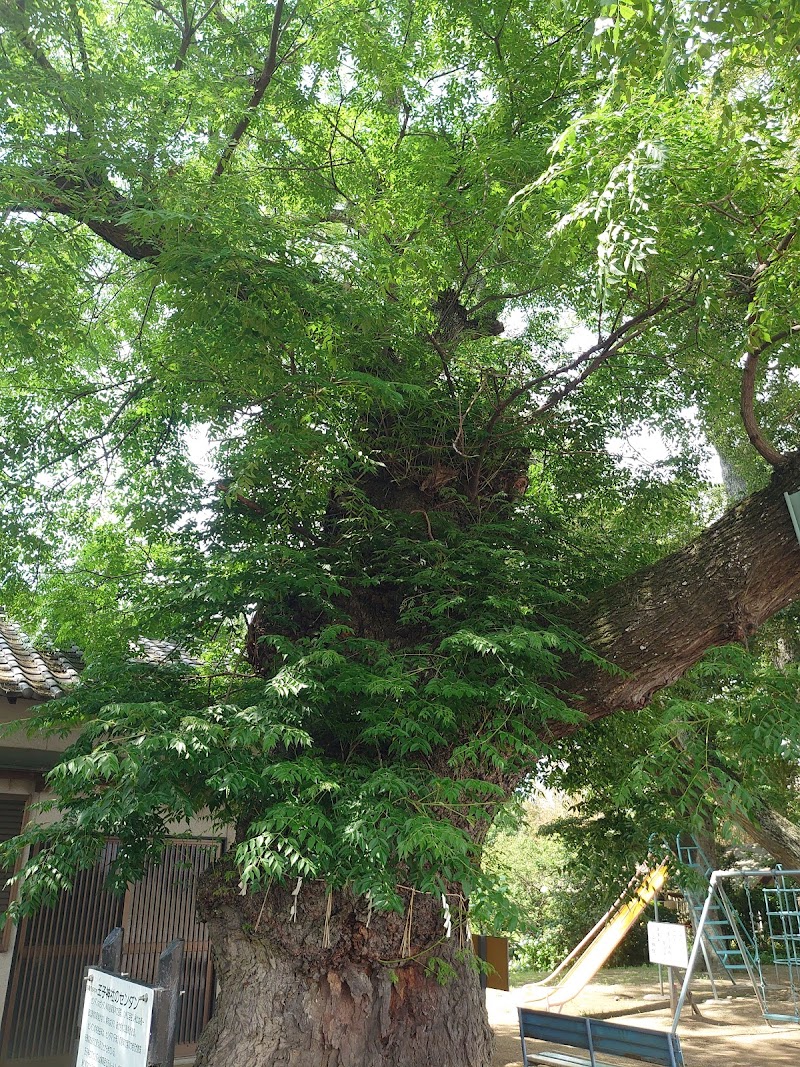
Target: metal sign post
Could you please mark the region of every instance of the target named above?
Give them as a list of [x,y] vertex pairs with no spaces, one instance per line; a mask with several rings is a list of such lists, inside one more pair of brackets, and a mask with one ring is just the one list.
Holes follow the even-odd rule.
[[675,923],[665,923],[656,921],[647,923],[649,958],[651,963],[667,966],[670,995],[670,1007],[674,1014],[676,1007],[676,994],[674,968],[685,969],[688,965],[688,955],[686,930],[683,925]]

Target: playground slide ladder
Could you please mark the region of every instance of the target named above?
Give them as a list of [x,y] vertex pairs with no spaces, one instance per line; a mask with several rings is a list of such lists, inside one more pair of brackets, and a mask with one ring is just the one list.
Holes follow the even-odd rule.
[[[759,963],[757,947],[751,935],[742,925],[730,900],[722,887],[717,886],[717,897],[719,905],[707,919],[701,935],[709,952],[714,955],[732,983],[736,984],[736,974],[746,973],[762,1004],[764,999],[763,980]],[[713,867],[695,839],[681,835],[677,841],[677,851],[680,862],[700,874],[706,887]],[[704,906],[705,894],[691,888],[683,888],[683,895],[689,909],[693,928],[696,936]]]
[[[682,1008],[686,1001],[695,966],[704,942],[702,933],[715,902],[725,913],[740,944],[752,986],[758,998],[763,1016],[768,1021],[800,1023],[800,869],[750,869],[715,870],[710,873],[708,892],[699,925],[700,936],[695,938],[671,1028],[676,1033]],[[744,918],[734,913],[730,900],[721,890],[721,883],[730,880],[737,884],[744,883],[748,898],[748,910],[753,937],[748,939],[744,931]],[[751,889],[752,880],[756,880],[766,911],[754,910]],[[775,971],[775,981],[766,981],[764,963],[769,963],[768,972]],[[762,954],[756,937],[766,940],[766,955]],[[768,1009],[768,1000],[773,1003]]]
[[782,875],[777,875],[774,886],[770,888],[764,887],[762,891],[770,937],[778,948],[777,958],[780,963],[785,962],[796,966],[800,965],[800,890],[795,886],[788,886]]

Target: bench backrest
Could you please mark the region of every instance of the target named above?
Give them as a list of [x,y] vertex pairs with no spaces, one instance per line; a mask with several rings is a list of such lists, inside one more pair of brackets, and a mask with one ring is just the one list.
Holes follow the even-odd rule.
[[560,1015],[533,1009],[519,1008],[520,1031],[523,1042],[526,1037],[609,1055],[634,1058],[665,1067],[685,1067],[678,1037],[670,1032],[658,1031],[599,1020]]
[[519,1008],[520,1028],[521,1036],[587,1050],[591,1047],[587,1019],[550,1013],[534,1009]]

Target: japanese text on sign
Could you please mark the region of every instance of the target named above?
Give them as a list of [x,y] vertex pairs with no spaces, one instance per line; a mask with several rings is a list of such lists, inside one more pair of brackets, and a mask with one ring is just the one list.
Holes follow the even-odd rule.
[[686,930],[684,926],[673,923],[647,922],[649,956],[650,962],[685,969],[688,965],[688,956]]
[[89,969],[87,973],[87,986],[82,1015],[77,1067],[146,1067],[153,1005],[153,990],[149,987],[97,969]]

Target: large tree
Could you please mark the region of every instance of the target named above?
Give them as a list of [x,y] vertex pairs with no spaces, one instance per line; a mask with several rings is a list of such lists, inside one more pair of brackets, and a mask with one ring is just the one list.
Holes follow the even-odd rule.
[[[800,483],[790,416],[798,400],[794,340],[798,325],[794,22],[774,30],[768,4],[687,5],[389,0],[384,4],[248,2],[2,0],[2,268],[5,599],[19,610],[34,596],[55,637],[78,637],[88,656],[80,694],[39,714],[38,728],[84,731],[51,779],[63,821],[22,839],[42,845],[17,901],[19,910],[50,900],[108,833],[123,838],[116,878],[133,877],[176,821],[203,812],[236,829],[236,848],[206,879],[200,906],[212,932],[222,992],[198,1062],[221,1067],[285,1063],[357,1067],[488,1064],[490,1037],[465,936],[468,900],[481,885],[480,846],[494,812],[549,748],[591,719],[643,704],[714,645],[743,638],[800,594],[800,554],[782,496]],[[698,470],[701,434],[733,451],[749,438],[762,462],[762,488],[701,534],[713,511]],[[202,664],[161,673],[125,660],[137,632],[193,643]],[[629,466],[618,443],[644,427],[658,427],[672,451],[656,470]],[[211,476],[191,463],[203,443]]]

